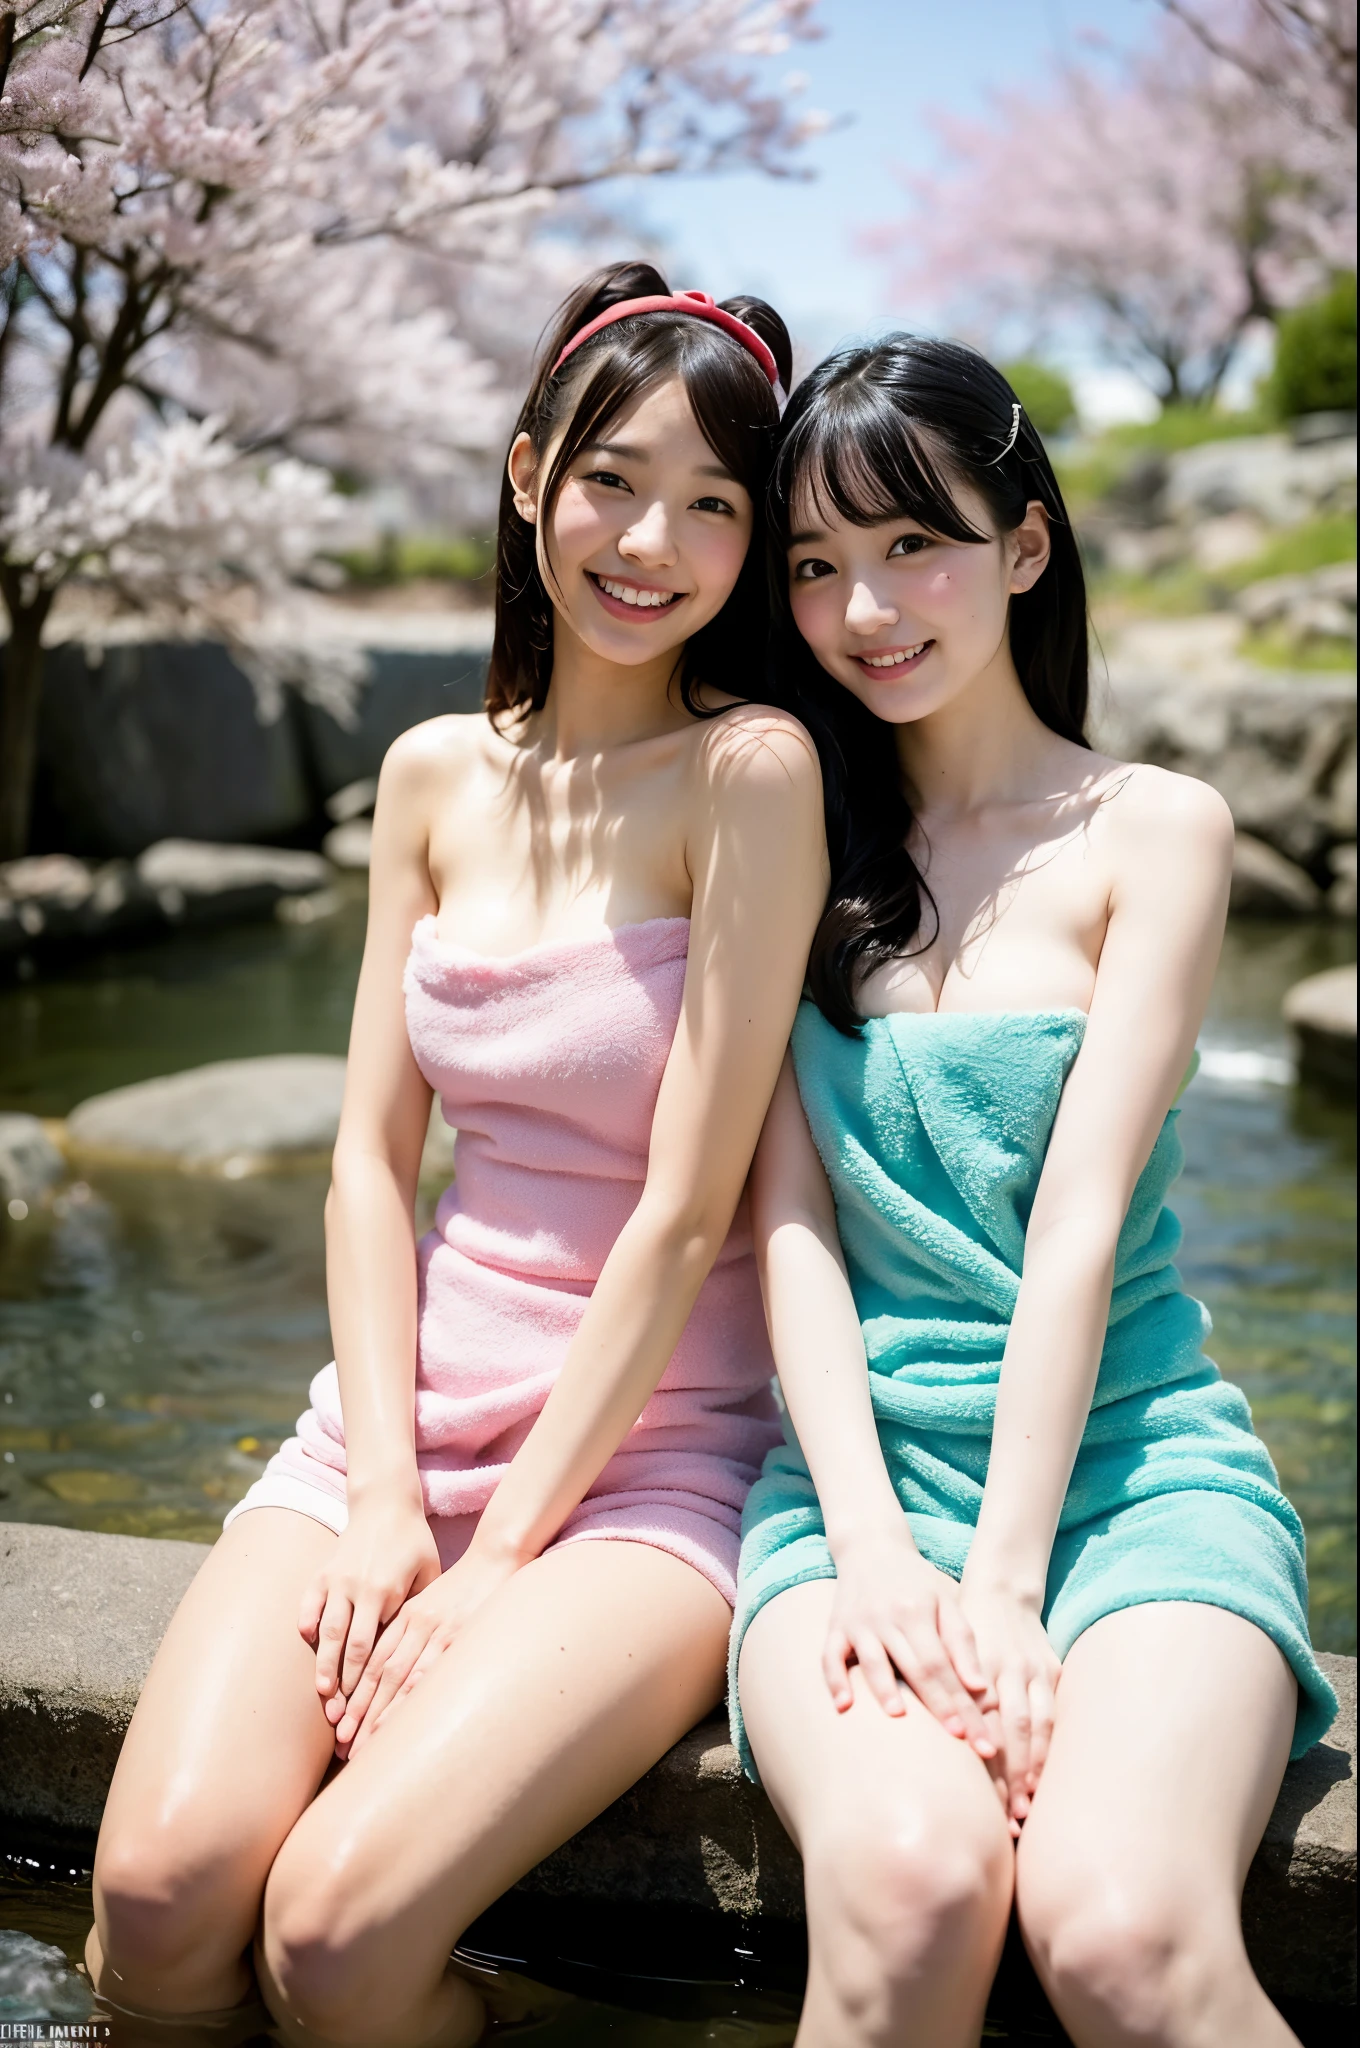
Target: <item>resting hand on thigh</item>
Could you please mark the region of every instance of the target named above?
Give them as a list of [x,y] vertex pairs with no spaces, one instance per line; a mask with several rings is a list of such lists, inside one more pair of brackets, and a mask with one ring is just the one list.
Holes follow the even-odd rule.
[[1028,1812],[1047,1756],[1053,1728],[1056,1689],[1062,1669],[1034,1604],[1008,1591],[970,1585],[966,1568],[961,1588],[962,1607],[976,1640],[980,1665],[991,1686],[995,1707],[986,1717],[997,1738],[1011,1833],[1017,1837]]
[[475,1545],[440,1576],[407,1599],[382,1634],[344,1706],[336,1727],[337,1752],[346,1759],[375,1732],[388,1708],[399,1695],[410,1692],[453,1641],[481,1605],[512,1577],[517,1566],[476,1552]]
[[438,1547],[422,1510],[417,1503],[380,1498],[355,1504],[330,1556],[303,1590],[297,1623],[303,1639],[316,1650],[316,1685],[332,1720],[338,1718],[337,1703],[354,1688],[369,1659],[381,1626],[397,1614],[404,1600],[439,1577]]
[[968,1742],[984,1760],[994,1758],[998,1748],[984,1720],[984,1709],[993,1702],[960,1601],[957,1582],[928,1563],[917,1550],[904,1520],[900,1532],[872,1532],[840,1548],[831,1614],[822,1657],[823,1672],[837,1711],[847,1712],[854,1703],[848,1667],[857,1661],[877,1704],[889,1715],[903,1714],[902,1680],[949,1734]]

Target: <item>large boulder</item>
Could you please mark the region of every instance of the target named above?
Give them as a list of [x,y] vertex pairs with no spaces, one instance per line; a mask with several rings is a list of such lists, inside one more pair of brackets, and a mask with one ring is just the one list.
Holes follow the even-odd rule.
[[[105,1163],[222,1174],[231,1179],[282,1166],[325,1163],[335,1145],[347,1062],[340,1056],[292,1053],[224,1061],[130,1085],[88,1099],[70,1113],[63,1136],[68,1153],[88,1164]],[[433,1100],[420,1169],[422,1180],[445,1186],[453,1176],[456,1133],[445,1123],[437,1095]]]
[[[156,1646],[183,1592],[208,1553],[204,1546],[0,1522],[0,1801],[9,1820],[87,1843],[97,1827],[121,1740]],[[592,1906],[602,1916],[624,1905],[704,1912],[751,1937],[760,1925],[796,1923],[802,1916],[802,1872],[798,1856],[765,1797],[741,1772],[723,1721],[715,1717],[685,1736],[635,1787],[523,1879],[515,1895]],[[1280,1996],[1339,2006],[1354,2001],[1355,1769],[1355,1660],[1327,1655],[1321,1659],[1343,1705],[1327,1740],[1290,1768],[1248,1879],[1243,1912],[1249,1950],[1268,1990]]]
[[1293,1029],[1298,1042],[1300,1074],[1330,1091],[1353,1095],[1356,1089],[1357,1035],[1357,968],[1353,963],[1309,976],[1289,990],[1283,1004],[1283,1016]]
[[214,844],[185,839],[166,839],[146,849],[135,862],[136,878],[168,922],[214,922],[264,914],[285,898],[323,890],[334,877],[329,862],[314,852],[247,845]]
[[1248,680],[1201,677],[1122,666],[1112,671],[1107,691],[1097,693],[1093,722],[1097,743],[1120,758],[1151,763],[1194,776],[1217,788],[1229,804],[1239,830],[1262,841],[1321,880],[1328,877],[1328,851],[1356,837],[1356,689],[1353,677],[1319,674]]
[[117,1089],[82,1102],[67,1119],[66,1140],[72,1155],[137,1164],[222,1172],[233,1178],[272,1165],[325,1158],[335,1144],[346,1066],[341,1057],[307,1054],[223,1061]]
[[260,720],[254,686],[219,644],[130,640],[101,646],[58,643],[46,653],[39,744],[38,813],[49,838],[73,853],[133,856],[159,839],[192,837],[225,842],[264,842],[293,838],[307,829],[315,809],[294,708],[268,724]]
[[393,619],[366,622],[371,636],[380,625],[381,644],[364,643],[372,678],[358,704],[356,722],[346,726],[317,704],[298,706],[315,783],[328,794],[376,776],[387,749],[403,731],[434,716],[478,711],[483,703],[487,660],[491,642],[490,612],[412,617],[402,645]]
[[1170,517],[1187,524],[1239,512],[1252,512],[1272,526],[1292,526],[1320,512],[1353,510],[1356,503],[1357,455],[1353,434],[1302,446],[1284,433],[1207,442],[1168,457],[1161,505]]
[[1261,841],[1239,832],[1235,837],[1229,910],[1234,914],[1279,918],[1315,914],[1322,908],[1323,894],[1305,871]]

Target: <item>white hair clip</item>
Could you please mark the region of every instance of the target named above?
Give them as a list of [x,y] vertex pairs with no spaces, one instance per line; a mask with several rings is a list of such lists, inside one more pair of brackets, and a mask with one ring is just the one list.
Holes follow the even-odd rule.
[[1006,457],[1015,446],[1018,436],[1023,406],[1018,402],[1012,404],[1012,421],[1010,434],[1005,446],[1000,452],[987,466],[994,466]]

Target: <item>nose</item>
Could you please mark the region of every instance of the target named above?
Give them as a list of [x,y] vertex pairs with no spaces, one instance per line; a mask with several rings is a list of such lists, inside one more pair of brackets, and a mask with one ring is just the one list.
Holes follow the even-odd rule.
[[618,540],[617,547],[621,556],[642,566],[654,569],[674,565],[676,552],[665,507],[659,499],[646,507]]
[[866,584],[858,581],[853,587],[846,609],[845,622],[849,631],[866,636],[898,622],[899,614],[895,608],[879,600]]

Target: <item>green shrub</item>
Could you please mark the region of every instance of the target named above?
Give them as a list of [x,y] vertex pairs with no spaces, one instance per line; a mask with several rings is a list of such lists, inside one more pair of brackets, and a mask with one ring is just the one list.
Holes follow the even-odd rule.
[[389,535],[377,549],[349,551],[336,558],[354,582],[366,584],[398,584],[418,577],[466,583],[488,577],[494,561],[494,542],[481,536],[457,536],[435,532]]
[[1324,296],[1283,316],[1278,325],[1275,363],[1269,382],[1269,396],[1278,418],[1288,420],[1314,412],[1355,410],[1356,401],[1357,357],[1357,283],[1355,273],[1339,273]]
[[1062,373],[1037,360],[1022,359],[1000,366],[1037,431],[1044,437],[1059,434],[1074,421],[1076,414],[1075,400],[1070,384]]

